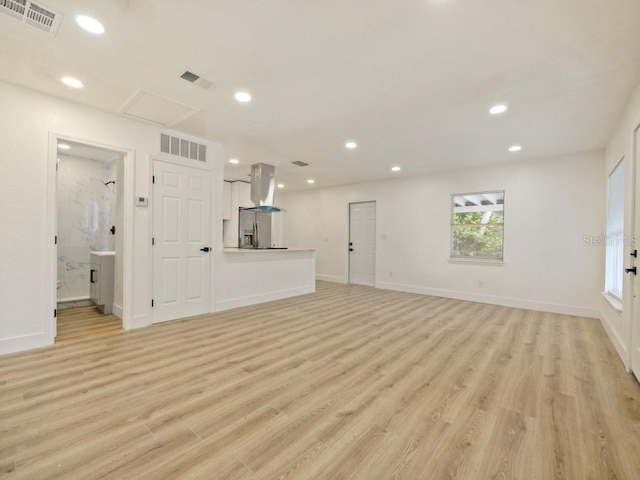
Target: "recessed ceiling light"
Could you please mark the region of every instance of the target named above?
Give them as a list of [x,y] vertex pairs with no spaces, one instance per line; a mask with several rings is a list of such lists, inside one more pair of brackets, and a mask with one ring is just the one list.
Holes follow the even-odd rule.
[[283,184],[278,184],[277,187],[279,188],[283,188],[286,186]]
[[522,147],[519,145],[514,145],[508,148],[509,152],[518,152],[522,150]]
[[346,148],[351,149],[355,149],[357,147],[357,143],[352,141],[350,141],[345,144],[345,146]]
[[83,15],[77,15],[76,18],[76,22],[80,27],[89,32],[95,34],[103,34],[105,31],[103,24],[97,20],[89,16]]
[[70,148],[70,146],[69,145],[60,143],[59,145],[58,143],[58,148],[62,150],[69,150]]
[[495,115],[501,114],[507,111],[508,107],[507,106],[503,104],[492,106],[489,111],[490,114]]
[[308,179],[307,182],[309,184],[314,184],[315,182],[315,180],[313,179]]
[[239,160],[235,159],[231,159],[230,158],[229,163],[234,164],[238,164],[239,162]]
[[238,102],[245,103],[250,102],[252,98],[250,94],[246,92],[236,92],[235,94],[235,98]]
[[391,168],[392,171],[397,172],[401,170],[401,167],[397,166],[395,166]]
[[61,80],[63,84],[73,88],[83,88],[84,84],[81,81],[71,77],[63,77]]

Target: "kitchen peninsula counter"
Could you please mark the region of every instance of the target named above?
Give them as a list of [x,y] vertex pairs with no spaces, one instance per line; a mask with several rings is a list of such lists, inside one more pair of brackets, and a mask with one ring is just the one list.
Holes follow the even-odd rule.
[[242,248],[224,248],[222,252],[226,254],[239,253],[255,253],[290,252],[314,252],[314,249],[294,248],[276,248],[264,249]]
[[315,277],[316,273],[315,250],[302,248],[272,249],[257,249],[223,248],[216,253],[216,273],[215,284],[216,312],[315,292]]

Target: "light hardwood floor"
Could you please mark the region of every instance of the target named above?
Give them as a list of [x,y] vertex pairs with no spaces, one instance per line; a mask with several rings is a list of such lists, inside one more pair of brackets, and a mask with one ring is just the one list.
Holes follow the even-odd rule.
[[106,315],[102,313],[94,306],[89,306],[58,310],[57,323],[57,332],[56,341],[68,340],[102,333],[122,329],[122,323],[121,319],[112,314]]
[[597,320],[514,309],[368,288],[319,282],[316,294],[141,329],[67,341],[45,349],[0,357],[0,477],[11,479],[298,479],[523,479],[640,479],[640,387],[625,371]]

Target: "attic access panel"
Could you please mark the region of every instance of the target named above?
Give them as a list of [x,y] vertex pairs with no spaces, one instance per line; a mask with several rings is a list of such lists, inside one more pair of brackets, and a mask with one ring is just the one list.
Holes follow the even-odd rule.
[[142,120],[156,125],[169,127],[174,125],[199,112],[199,109],[165,97],[161,95],[141,88],[120,110],[122,114],[137,120]]

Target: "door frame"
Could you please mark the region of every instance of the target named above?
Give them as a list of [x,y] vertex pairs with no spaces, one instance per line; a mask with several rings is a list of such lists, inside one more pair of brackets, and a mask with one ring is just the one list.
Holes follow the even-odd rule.
[[[636,249],[640,250],[640,245],[632,245],[632,240],[635,240],[636,229],[640,228],[637,224],[636,218],[640,214],[637,203],[640,202],[640,197],[635,193],[638,186],[637,177],[640,173],[640,154],[639,156],[640,144],[639,140],[640,134],[640,123],[632,131],[633,138],[631,143],[632,151],[630,156],[631,160],[630,185],[631,185],[629,198],[630,210],[630,216],[625,218],[630,218],[630,235],[628,245],[625,245],[625,257],[628,261],[623,263],[623,268],[627,268],[633,265],[640,269],[640,258],[634,258],[630,256],[631,250]],[[640,334],[637,329],[640,329],[640,298],[634,297],[640,278],[636,275],[628,274],[628,296],[629,300],[623,304],[623,316],[625,306],[627,307],[628,323],[627,331],[628,345],[628,371],[632,372],[640,382],[640,358],[636,359],[639,369],[633,370],[634,360],[634,340],[637,335],[640,342]]]
[[[208,172],[209,176],[210,222],[209,234],[212,249],[211,251],[209,268],[210,272],[209,305],[209,313],[215,312],[215,300],[214,296],[215,290],[215,272],[214,268],[215,259],[214,254],[217,250],[218,246],[215,239],[215,235],[214,220],[219,217],[215,214],[215,201],[217,188],[214,184],[214,172],[209,161],[209,156],[206,162],[196,162],[190,159],[184,159],[180,157],[168,154],[160,153],[150,155],[149,170],[149,180],[150,184],[149,193],[149,216],[150,220],[149,241],[149,245],[151,245],[151,240],[154,236],[154,197],[155,193],[154,176],[154,168],[156,162],[160,162],[178,165]],[[149,286],[150,296],[153,300],[154,284],[154,277],[153,273],[154,259],[155,252],[152,250],[151,255],[149,271]],[[151,307],[149,317],[149,325],[156,324],[154,317],[154,309]],[[182,134],[182,138],[192,138]]]
[[58,154],[57,145],[59,139],[71,141],[114,151],[123,155],[124,198],[123,239],[124,248],[122,253],[123,257],[123,326],[125,330],[132,328],[133,299],[131,294],[133,287],[133,244],[134,206],[132,200],[134,196],[135,150],[125,147],[108,144],[98,140],[80,137],[57,132],[49,132],[47,196],[45,237],[44,241],[47,249],[45,271],[45,276],[50,279],[50,286],[45,296],[43,306],[43,318],[47,319],[45,323],[45,345],[54,344],[58,318],[52,315],[57,308],[57,245],[54,240],[57,235],[57,160]]
[[364,201],[349,202],[347,206],[347,239],[346,243],[348,247],[346,253],[346,284],[351,284],[351,259],[349,250],[351,239],[351,206],[356,204],[373,203],[375,204],[375,218],[376,226],[374,234],[374,252],[373,287],[376,288],[377,245],[377,235],[378,217],[377,200],[366,200]]

